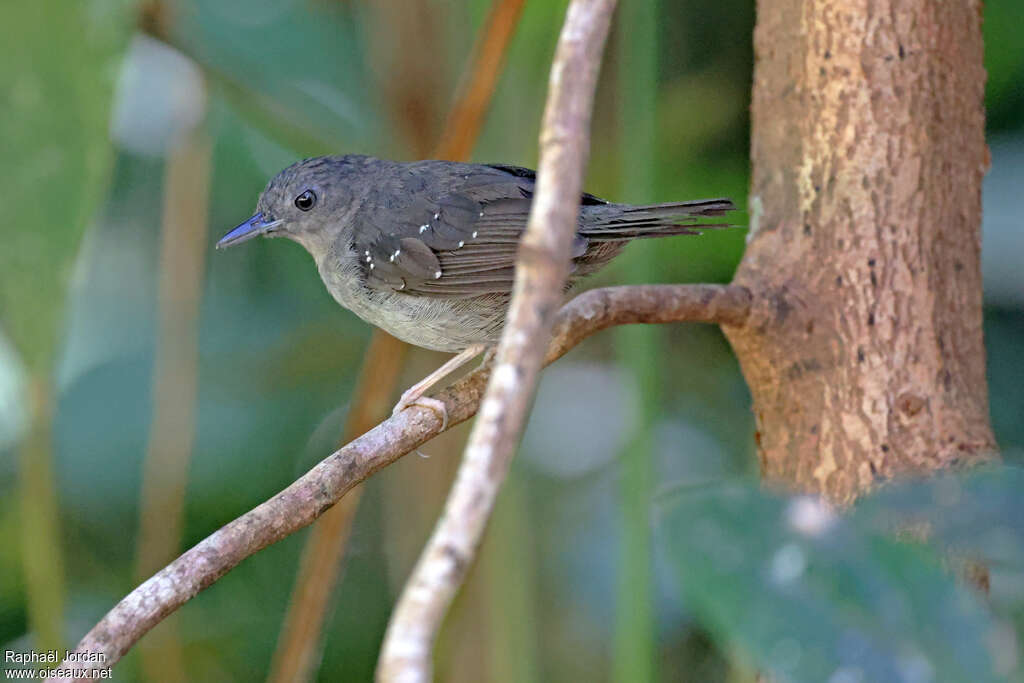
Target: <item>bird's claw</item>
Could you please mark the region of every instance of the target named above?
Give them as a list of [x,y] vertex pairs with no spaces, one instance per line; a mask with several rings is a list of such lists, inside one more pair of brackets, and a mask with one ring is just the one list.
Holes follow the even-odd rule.
[[418,405],[432,410],[440,416],[442,421],[442,425],[440,431],[444,431],[448,425],[448,416],[446,404],[442,401],[435,398],[418,395],[414,392],[407,391],[402,396],[392,411],[394,416],[407,408],[414,405]]

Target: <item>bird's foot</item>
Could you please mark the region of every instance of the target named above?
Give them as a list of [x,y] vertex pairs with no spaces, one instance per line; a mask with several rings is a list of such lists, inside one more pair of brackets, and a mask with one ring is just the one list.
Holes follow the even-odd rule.
[[396,414],[408,407],[417,404],[435,411],[442,419],[441,432],[448,427],[448,416],[445,404],[440,400],[424,396],[424,394],[437,384],[443,378],[469,361],[487,348],[484,344],[476,344],[468,347],[445,363],[438,369],[404,392],[392,413]]
[[421,395],[422,389],[414,387],[404,392],[393,410],[393,415],[396,415],[407,408],[414,405],[418,405],[432,410],[440,416],[442,421],[441,431],[444,431],[448,425],[448,416],[446,404],[442,401],[438,399]]

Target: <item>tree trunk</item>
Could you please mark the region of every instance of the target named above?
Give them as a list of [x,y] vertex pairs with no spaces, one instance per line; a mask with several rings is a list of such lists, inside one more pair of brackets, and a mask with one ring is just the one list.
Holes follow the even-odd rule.
[[978,462],[990,457],[995,447],[989,420],[982,327],[980,244],[981,180],[989,162],[984,132],[981,2],[920,0],[759,0],[752,112],[752,178],[749,245],[734,281],[756,294],[749,324],[725,329],[753,395],[759,455],[765,480],[825,495],[838,503],[848,503],[879,479]]

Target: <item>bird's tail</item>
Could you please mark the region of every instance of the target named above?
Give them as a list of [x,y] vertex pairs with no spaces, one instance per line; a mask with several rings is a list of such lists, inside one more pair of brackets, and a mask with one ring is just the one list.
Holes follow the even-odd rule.
[[583,207],[590,214],[585,216],[583,226],[579,232],[581,236],[599,241],[614,241],[677,235],[697,235],[701,230],[735,226],[728,223],[699,223],[700,218],[720,216],[736,208],[730,199],[718,199],[675,202],[638,206],[619,204],[593,205]]

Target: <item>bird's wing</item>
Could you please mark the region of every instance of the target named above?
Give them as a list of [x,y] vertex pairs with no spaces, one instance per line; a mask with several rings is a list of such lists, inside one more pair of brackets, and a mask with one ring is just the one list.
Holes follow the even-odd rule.
[[[429,183],[411,183],[418,191],[396,195],[395,188],[383,189],[371,210],[360,212],[356,219],[355,244],[367,285],[374,288],[398,291],[416,296],[465,298],[489,294],[506,294],[511,292],[518,244],[528,219],[535,180],[530,171],[516,167],[486,167],[457,166],[443,184],[452,190],[431,193]],[[579,237],[573,256],[581,255],[586,248],[586,239]],[[402,187],[408,190],[410,183],[407,178]]]

